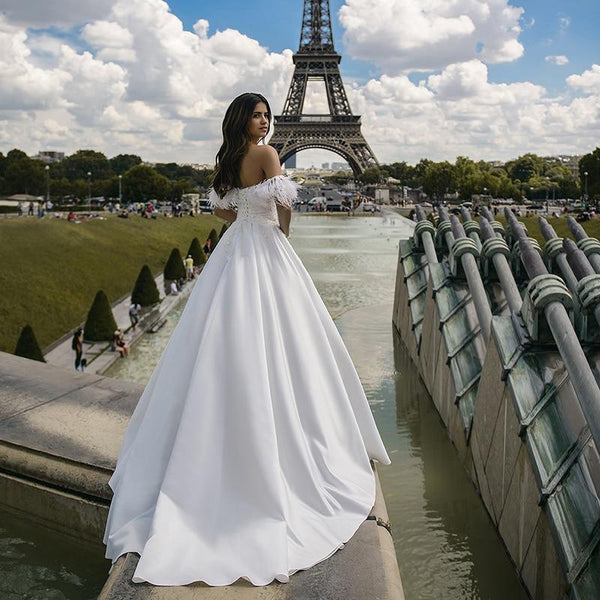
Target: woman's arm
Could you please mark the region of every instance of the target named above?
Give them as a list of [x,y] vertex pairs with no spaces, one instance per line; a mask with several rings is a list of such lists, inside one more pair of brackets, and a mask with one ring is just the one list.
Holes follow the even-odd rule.
[[277,203],[276,206],[278,215],[279,223],[280,228],[287,237],[289,237],[289,232],[291,220],[292,210]]
[[[268,145],[261,147],[262,152],[261,153],[262,162],[261,166],[267,179],[282,174],[278,153],[273,147]],[[289,236],[289,232],[292,210],[277,203],[276,205],[277,209],[279,224],[280,228],[286,236]]]
[[214,213],[216,216],[228,221],[228,222],[232,222],[236,220],[237,214],[235,210],[216,207],[214,209]]

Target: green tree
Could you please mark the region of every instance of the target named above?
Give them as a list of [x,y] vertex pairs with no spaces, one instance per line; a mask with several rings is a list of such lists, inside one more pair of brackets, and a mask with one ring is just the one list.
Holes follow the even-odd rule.
[[78,179],[88,180],[88,172],[91,173],[91,180],[95,181],[109,178],[111,174],[111,170],[109,161],[103,153],[92,150],[79,150],[63,160],[62,165],[66,177],[71,181]]
[[44,358],[32,328],[29,324],[22,328],[15,348],[14,355],[42,362],[46,362]]
[[506,165],[507,172],[513,181],[517,179],[525,184],[527,184],[532,177],[544,175],[544,159],[533,153],[528,153],[519,157],[513,161],[509,161]]
[[191,243],[187,254],[192,256],[195,266],[199,266],[206,263],[206,258],[205,254],[197,237],[194,237]]
[[383,174],[380,168],[376,167],[371,167],[364,170],[358,177],[359,181],[365,184],[375,184],[380,182],[383,178]]
[[585,193],[585,172],[588,172],[587,183],[588,197],[597,201],[600,200],[600,147],[597,147],[595,150],[581,157],[579,164],[579,170],[580,184],[582,192]]
[[460,156],[456,158],[455,166],[456,184],[459,197],[463,200],[470,200],[473,194],[481,194],[483,190],[483,174],[479,166],[472,160],[467,157]]
[[88,341],[108,341],[112,340],[114,332],[118,328],[108,299],[103,290],[99,290],[96,295],[87,316],[84,328],[84,338]]
[[160,301],[159,292],[154,278],[148,265],[144,265],[141,270],[136,281],[132,292],[131,299],[132,302],[144,307],[154,305]]
[[443,198],[445,193],[451,193],[455,191],[456,187],[456,171],[454,165],[446,161],[438,163],[432,163],[427,166],[423,175],[423,191],[430,197],[439,200]]
[[186,275],[182,257],[178,248],[173,248],[170,254],[164,269],[164,280],[178,280],[185,277]]
[[64,177],[57,179],[50,179],[50,195],[54,198],[63,198],[68,195],[72,193],[72,187],[69,181],[66,177]]
[[407,164],[407,163],[403,161],[401,162],[397,162],[386,165],[384,167],[388,172],[390,176],[400,181],[402,185],[410,187],[417,187],[421,184],[416,182],[416,172],[415,167]]
[[21,193],[40,195],[45,192],[45,176],[44,165],[39,161],[26,157],[8,159],[4,174],[6,192],[10,194]]
[[224,223],[219,233],[219,241],[221,240],[226,231],[227,231],[228,227],[227,223]]
[[71,193],[78,199],[85,202],[86,198],[87,200],[89,187],[88,186],[88,182],[82,179],[77,179],[71,183]]
[[214,228],[209,232],[209,237],[211,241],[211,252],[212,250],[213,252],[216,247],[219,240],[219,238],[215,229]]
[[167,178],[159,174],[151,167],[144,165],[138,165],[133,167],[124,174],[122,180],[122,187],[123,197],[129,201],[145,201],[153,199],[163,199],[168,195],[169,189],[169,182]]
[[111,171],[116,175],[123,174],[127,171],[133,167],[142,163],[142,160],[139,156],[131,154],[119,154],[109,160]]

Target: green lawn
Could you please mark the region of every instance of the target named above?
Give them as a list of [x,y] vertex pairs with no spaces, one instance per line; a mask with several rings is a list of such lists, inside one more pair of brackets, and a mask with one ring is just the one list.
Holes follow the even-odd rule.
[[[536,239],[543,248],[545,241],[540,230],[538,223],[538,217],[524,217],[518,219],[524,223],[528,230],[528,235]],[[547,220],[554,229],[559,237],[566,237],[573,238],[570,231],[565,217],[556,218],[548,217]],[[586,221],[581,224],[588,235],[592,237],[600,238],[600,217]],[[507,227],[506,219],[498,213],[496,219]]]
[[211,214],[194,217],[146,219],[136,216],[126,220],[108,214],[105,220],[93,220],[77,224],[54,218],[20,218],[0,219],[0,350],[13,353],[21,327],[31,324],[42,349],[83,321],[97,291],[103,288],[111,303],[132,290],[134,283],[143,264],[148,264],[155,275],[160,273],[173,247],[178,247],[183,255],[195,236],[203,244],[213,226],[219,232],[224,222]]

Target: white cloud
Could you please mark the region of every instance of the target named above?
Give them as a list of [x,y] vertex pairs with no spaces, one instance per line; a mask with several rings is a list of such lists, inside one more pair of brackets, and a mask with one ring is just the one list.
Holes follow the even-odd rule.
[[94,20],[102,17],[110,11],[116,0],[62,0],[56,1],[44,0],[40,1],[24,0],[2,0],[0,7],[0,16],[4,15],[12,23],[26,27],[46,28],[50,25],[61,27],[69,27]]
[[2,75],[0,79],[0,109],[9,109],[26,110],[50,108],[60,103],[64,83],[69,78],[68,74],[56,69],[44,69],[36,67],[30,60],[31,50],[26,46],[27,35],[23,30],[7,23],[4,19],[0,17],[0,71]]
[[600,128],[600,95],[574,99],[567,103],[555,98],[548,98],[543,87],[527,82],[500,84],[490,82],[486,65],[477,59],[449,66],[440,73],[431,76],[418,86],[404,76],[385,76],[370,81],[364,86],[351,86],[348,91],[353,110],[361,115],[365,135],[381,162],[404,160],[412,163],[425,156],[434,160],[451,159],[462,154],[485,159],[507,159],[529,151],[542,154],[577,153],[588,150],[596,145]]
[[347,0],[339,12],[340,20],[345,29],[344,40],[347,48],[352,56],[372,61],[388,74],[419,70],[436,70],[451,64],[476,58],[488,63],[513,61],[523,55],[523,47],[518,40],[521,29],[519,23],[524,9],[508,5],[508,0]]
[[561,32],[563,32],[569,27],[571,22],[571,18],[568,16],[563,16],[559,18],[559,27]]
[[554,64],[558,66],[563,66],[569,63],[569,60],[567,56],[563,55],[550,55],[545,57],[545,61]]
[[[96,148],[111,156],[122,152],[138,154],[151,161],[212,162],[220,141],[220,121],[230,99],[244,91],[261,91],[271,100],[274,113],[281,111],[293,69],[291,51],[271,53],[258,41],[233,29],[214,31],[206,19],[199,19],[189,32],[162,0],[118,0],[100,12],[87,0],[82,0],[71,18],[80,39],[30,30],[0,16],[0,148],[3,152],[17,145],[31,154],[48,147],[70,152],[82,147]],[[549,98],[544,88],[529,82],[495,83],[489,80],[488,63],[513,59],[523,52],[518,38],[521,9],[509,6],[506,0],[371,0],[369,12],[365,0],[348,0],[340,15],[346,26],[346,44],[365,59],[372,58],[383,72],[365,83],[345,82],[353,113],[362,115],[363,133],[382,163],[397,160],[415,161],[424,156],[439,160],[466,154],[476,158],[509,158],[530,150],[543,154],[586,151],[597,144],[600,128],[600,64],[566,79],[571,92],[562,98]],[[306,107],[322,110],[323,93],[310,89]],[[434,70],[417,84],[409,73],[422,69]],[[60,6],[56,22],[68,22],[66,12]],[[417,21],[402,20],[412,14]],[[485,43],[478,53],[477,41]]]
[[566,81],[570,87],[581,89],[584,93],[594,94],[600,94],[600,64],[595,64],[588,70],[584,71],[581,75],[575,74],[569,76]]
[[131,62],[135,61],[136,56],[132,47],[134,40],[133,36],[129,30],[114,22],[104,21],[96,21],[86,25],[81,32],[81,37],[93,47],[99,50],[97,57],[102,60],[111,60],[125,62]]

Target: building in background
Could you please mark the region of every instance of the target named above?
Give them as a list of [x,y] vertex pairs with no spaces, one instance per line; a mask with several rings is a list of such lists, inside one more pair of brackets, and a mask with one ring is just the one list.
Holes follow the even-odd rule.
[[39,151],[37,155],[34,158],[42,161],[46,163],[53,163],[62,161],[65,157],[65,153],[56,151]]

